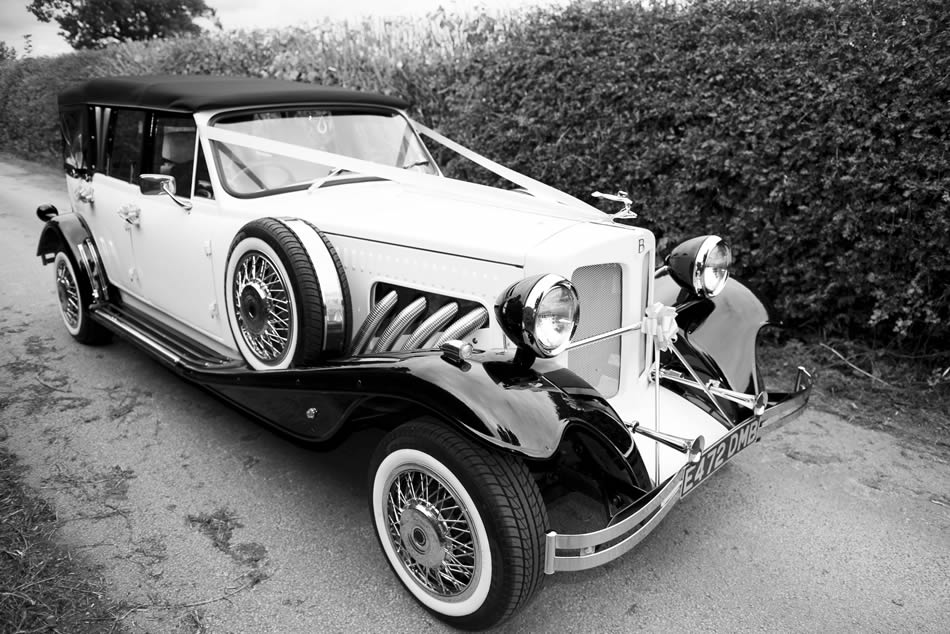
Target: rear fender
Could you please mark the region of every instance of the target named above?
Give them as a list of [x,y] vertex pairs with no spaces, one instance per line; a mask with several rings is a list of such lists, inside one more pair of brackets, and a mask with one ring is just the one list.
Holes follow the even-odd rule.
[[91,234],[79,216],[72,213],[54,216],[44,224],[38,243],[36,255],[42,258],[44,265],[52,262],[57,251],[68,250],[73,256],[76,262],[81,262],[80,245],[87,239],[91,239]]
[[91,233],[80,217],[72,213],[52,217],[45,223],[40,236],[36,253],[41,259],[44,265],[52,262],[57,251],[65,251],[71,254],[74,262],[78,264],[89,280],[94,301],[109,299],[108,281]]

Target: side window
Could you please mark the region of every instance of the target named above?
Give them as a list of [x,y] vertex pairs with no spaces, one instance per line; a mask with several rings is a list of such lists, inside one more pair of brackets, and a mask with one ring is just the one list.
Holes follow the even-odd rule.
[[211,199],[215,198],[206,157],[204,153],[203,148],[199,145],[198,157],[196,166],[195,177],[195,185],[194,192],[196,197],[208,198]]
[[68,176],[80,178],[91,175],[88,171],[92,164],[91,141],[88,124],[88,107],[82,106],[61,110],[60,118],[63,146],[64,167]]
[[149,172],[174,176],[176,181],[176,195],[190,199],[195,168],[196,128],[194,121],[190,118],[156,115],[152,123],[153,139],[150,162],[147,166]]
[[111,114],[107,144],[106,164],[104,172],[108,175],[130,183],[136,183],[141,171],[141,164],[142,146],[144,135],[144,112],[131,110],[112,110]]

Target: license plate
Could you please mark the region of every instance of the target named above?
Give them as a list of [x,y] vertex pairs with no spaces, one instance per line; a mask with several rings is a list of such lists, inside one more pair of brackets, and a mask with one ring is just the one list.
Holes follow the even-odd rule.
[[697,463],[687,465],[682,486],[682,495],[685,496],[741,451],[757,440],[759,428],[759,419],[755,418],[732,430],[710,447],[706,449]]

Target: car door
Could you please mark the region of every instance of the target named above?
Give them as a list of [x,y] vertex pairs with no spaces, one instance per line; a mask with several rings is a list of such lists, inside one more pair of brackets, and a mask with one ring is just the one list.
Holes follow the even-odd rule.
[[218,206],[213,197],[203,153],[196,155],[196,126],[192,117],[156,113],[149,117],[149,137],[146,141],[146,154],[142,173],[163,174],[175,177],[176,191],[174,198],[167,194],[144,195],[137,191],[138,222],[131,233],[138,275],[143,295],[150,304],[186,328],[220,341],[224,320],[214,292],[212,250],[221,246],[212,244],[212,228],[218,217]]
[[140,171],[145,128],[145,113],[141,110],[94,107],[93,111],[94,123],[98,141],[96,166],[89,184],[74,183],[70,190],[74,210],[85,220],[93,235],[109,281],[123,293],[141,299],[140,278],[136,270],[132,239],[135,220],[133,211],[139,195],[138,178]]

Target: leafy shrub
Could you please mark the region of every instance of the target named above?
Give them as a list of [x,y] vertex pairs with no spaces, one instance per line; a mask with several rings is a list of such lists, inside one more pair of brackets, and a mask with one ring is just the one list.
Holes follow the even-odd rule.
[[456,136],[534,176],[583,198],[595,190],[627,189],[642,208],[644,221],[667,247],[697,232],[720,233],[733,243],[740,276],[765,295],[791,323],[825,331],[899,341],[903,346],[947,345],[950,308],[950,156],[945,149],[949,126],[950,13],[942,0],[887,0],[767,1],[698,1],[684,9],[668,4],[647,7],[623,2],[574,3],[561,12],[530,14],[522,26],[523,37],[466,60],[466,82],[453,90],[445,124]]
[[[688,5],[609,1],[587,2],[500,19],[482,13],[460,18],[437,12],[423,25],[403,20],[324,25],[312,30],[251,31],[115,46],[100,56],[67,55],[53,60],[24,60],[0,65],[0,147],[30,157],[58,157],[54,93],[70,80],[102,74],[201,73],[280,77],[398,94],[413,101],[414,115],[485,154],[584,199],[594,190],[631,192],[663,249],[695,233],[720,233],[733,244],[740,276],[772,302],[791,325],[913,348],[950,345],[950,174],[946,140],[950,131],[950,15],[943,0],[697,0]],[[463,164],[451,164],[452,173],[480,178]]]

